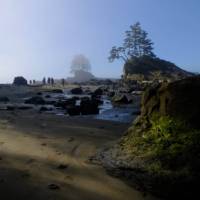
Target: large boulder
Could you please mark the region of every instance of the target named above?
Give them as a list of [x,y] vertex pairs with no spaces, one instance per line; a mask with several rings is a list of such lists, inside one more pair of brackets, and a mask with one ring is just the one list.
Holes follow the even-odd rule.
[[44,105],[46,103],[44,99],[43,98],[39,96],[34,96],[36,97],[32,97],[24,101],[26,102],[23,103],[27,104],[42,105]]
[[103,89],[99,88],[98,88],[92,93],[96,96],[100,96],[103,95]]
[[144,93],[142,101],[142,111],[141,116],[150,119],[152,115],[157,114],[161,116],[168,116],[179,119],[185,121],[190,124],[194,128],[200,128],[199,118],[200,112],[200,92],[199,94],[200,88],[200,76],[195,76],[197,77],[192,77],[178,81],[168,84],[167,83],[161,84],[157,84],[147,89]]
[[80,106],[72,105],[67,107],[67,111],[70,116],[74,116],[82,114],[81,113],[81,111]]
[[142,105],[141,114],[134,122],[119,142],[113,147],[104,151],[99,156],[104,166],[113,174],[127,179],[133,185],[135,185],[146,192],[150,192],[166,199],[188,199],[193,195],[198,195],[199,182],[200,174],[199,170],[200,166],[200,125],[199,121],[200,109],[200,76],[196,76],[171,83],[159,84],[153,85],[144,92],[142,99]]
[[117,94],[113,97],[112,98],[112,102],[116,104],[128,104],[129,102],[129,101],[126,95],[124,94]]
[[59,94],[63,94],[63,90],[61,89],[48,89],[43,92],[48,92],[48,94],[51,93]]
[[83,115],[98,114],[99,114],[98,102],[94,100],[90,100],[84,99],[86,100],[82,100],[80,104],[81,114]]
[[79,88],[75,88],[71,89],[71,94],[77,94],[78,95],[83,93],[83,92],[82,88],[78,87]]
[[63,109],[67,109],[68,107],[75,106],[76,102],[76,99],[74,98],[69,98],[71,99],[60,100],[55,103],[54,104],[55,107],[59,107]]
[[26,86],[27,85],[27,81],[24,77],[20,76],[19,77],[15,77],[13,83],[13,85],[22,86]]

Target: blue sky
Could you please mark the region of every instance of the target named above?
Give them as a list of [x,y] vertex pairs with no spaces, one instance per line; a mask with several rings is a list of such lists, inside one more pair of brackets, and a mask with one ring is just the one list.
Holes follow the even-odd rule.
[[120,45],[123,39],[125,30],[129,29],[130,25],[138,21],[147,32],[155,44],[155,54],[161,58],[172,61],[184,69],[200,73],[200,0],[0,0],[0,82],[10,82],[17,75],[22,75],[29,79],[41,79],[45,76],[51,76],[57,78],[62,78],[70,75],[70,63],[74,55],[82,53],[89,58],[92,66],[92,72],[99,77],[121,77],[123,63],[119,61],[110,64],[107,59],[109,55],[109,51],[113,45]]

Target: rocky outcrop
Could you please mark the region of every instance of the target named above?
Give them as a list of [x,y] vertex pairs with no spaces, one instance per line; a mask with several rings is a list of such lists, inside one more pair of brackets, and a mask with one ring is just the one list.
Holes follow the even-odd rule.
[[146,117],[149,121],[153,114],[158,114],[161,116],[168,116],[179,119],[185,121],[190,124],[194,128],[200,128],[199,118],[200,112],[200,93],[197,91],[200,91],[200,78],[199,76],[193,77],[185,79],[169,84],[163,83],[165,84],[158,84],[153,86],[146,90],[143,96],[142,105],[142,110],[141,117]]
[[15,77],[13,83],[13,85],[20,86],[26,86],[27,85],[27,81],[24,77],[20,76],[19,77]]
[[128,180],[130,184],[136,186],[145,191],[167,199],[188,199],[193,195],[197,195],[200,175],[199,169],[200,167],[200,127],[199,123],[200,107],[200,94],[197,92],[200,91],[200,76],[196,76],[171,83],[159,84],[153,85],[144,92],[142,99],[142,104],[141,115],[135,120],[133,124],[124,135],[120,141],[114,147],[108,148],[100,152],[97,157],[109,172],[114,175],[122,178]]
[[136,81],[147,80],[165,80],[163,79],[172,80],[176,80],[188,77],[189,76],[195,75],[182,69],[175,65],[175,64],[165,60],[157,58],[153,58],[146,56],[141,56],[143,57],[135,58],[127,62],[124,66],[124,77],[126,81],[129,80],[129,81],[134,80],[132,81],[138,80]]

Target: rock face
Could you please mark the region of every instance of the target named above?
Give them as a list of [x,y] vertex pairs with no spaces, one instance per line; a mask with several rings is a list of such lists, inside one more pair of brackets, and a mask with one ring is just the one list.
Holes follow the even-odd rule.
[[195,76],[171,83],[167,84],[157,84],[146,90],[143,95],[141,114],[119,142],[113,147],[100,153],[99,158],[105,167],[113,174],[124,178],[129,181],[132,185],[136,185],[143,190],[168,199],[189,199],[191,195],[198,195],[198,189],[200,174],[199,170],[200,166],[200,125],[199,121],[200,111],[200,94],[197,92],[200,91],[200,76]]
[[153,58],[146,56],[144,56],[139,58],[135,58],[126,63],[124,67],[124,77],[127,79],[135,80],[139,80],[146,79],[144,80],[151,79],[149,80],[156,79],[168,79],[175,80],[188,77],[188,76],[192,76],[193,74],[182,69],[178,67],[174,64],[168,61],[157,58]]
[[27,84],[27,80],[23,77],[19,76],[21,77],[15,77],[13,83],[13,85],[22,86],[24,85],[25,87]]
[[142,111],[141,115],[144,117],[149,118],[154,114],[157,113],[162,116],[169,116],[174,117],[187,122],[194,128],[200,128],[199,118],[200,112],[200,93],[197,91],[200,91],[200,76],[192,77],[169,84],[156,85],[146,90],[143,96],[142,105]]

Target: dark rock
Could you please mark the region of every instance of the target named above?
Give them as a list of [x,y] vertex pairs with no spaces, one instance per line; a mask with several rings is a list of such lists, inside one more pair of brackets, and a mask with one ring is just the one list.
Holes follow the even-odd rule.
[[80,100],[83,101],[89,101],[90,99],[90,97],[86,96],[85,97],[81,97]]
[[7,106],[6,110],[11,111],[15,110],[17,108],[14,106],[10,105],[8,106]]
[[63,92],[63,90],[61,89],[55,89],[50,92],[54,93],[58,93],[62,94]]
[[60,189],[60,186],[59,186],[55,184],[49,184],[48,187],[50,190],[56,190]]
[[82,94],[83,92],[82,88],[78,87],[80,88],[75,88],[71,89],[71,94]]
[[112,98],[112,102],[114,103],[121,104],[126,104],[130,103],[126,95],[122,95],[118,94],[120,95],[116,95]]
[[20,105],[22,106],[18,106],[17,109],[22,110],[29,110],[34,108],[32,106]]
[[94,96],[91,100],[94,104],[98,105],[102,105],[103,104],[103,100],[102,100],[99,98],[94,98]]
[[99,112],[98,103],[96,101],[92,100],[82,100],[80,106],[82,116],[83,115],[95,114],[99,114]]
[[51,98],[51,95],[45,95],[45,98]]
[[23,77],[19,76],[21,77],[15,77],[13,83],[13,85],[22,86],[26,86],[27,84],[27,80]]
[[54,109],[52,107],[48,107],[42,106],[39,111],[41,112],[52,111]]
[[46,100],[45,103],[47,105],[55,105],[56,103],[56,101],[55,100],[51,100],[50,102],[50,100]]
[[0,102],[6,103],[10,101],[8,97],[0,97]]
[[62,170],[64,169],[68,169],[66,168],[70,167],[66,164],[61,164],[56,168]]
[[199,118],[200,112],[200,93],[197,91],[200,91],[200,76],[195,76],[197,77],[192,77],[178,81],[168,84],[167,83],[159,84],[153,86],[146,90],[143,96],[142,101],[142,111],[141,115],[150,118],[154,113],[158,113],[162,116],[169,116],[180,119],[189,123],[192,127],[196,128],[200,128]]
[[103,90],[101,88],[97,88],[93,93],[94,95],[99,96],[103,95]]
[[53,89],[48,92],[61,94],[63,93],[63,90],[61,89]]
[[76,99],[74,98],[69,98],[71,99],[61,100],[59,101],[54,104],[55,107],[62,107],[60,108],[65,109],[69,106],[73,106],[71,107],[75,106],[76,102]]
[[24,101],[26,102],[23,103],[27,104],[42,105],[44,105],[46,103],[44,99],[42,97],[36,96],[34,97],[32,97]]
[[42,94],[42,92],[38,92],[37,95],[41,96]]
[[115,96],[115,92],[114,91],[110,91],[110,93],[109,91],[107,95],[110,97],[114,97]]
[[74,141],[74,138],[72,137],[71,136],[68,140],[68,142],[70,142]]
[[67,111],[70,116],[80,115],[81,111],[80,106],[75,106],[71,105],[73,106],[67,106]]

